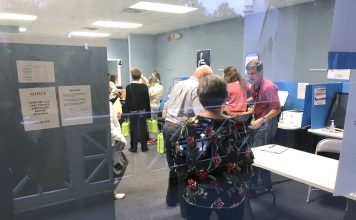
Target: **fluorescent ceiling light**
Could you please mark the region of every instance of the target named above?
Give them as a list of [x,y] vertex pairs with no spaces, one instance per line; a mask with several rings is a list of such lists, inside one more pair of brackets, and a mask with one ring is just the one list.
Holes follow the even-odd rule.
[[84,37],[107,37],[111,35],[110,33],[94,32],[77,31],[73,32],[72,31],[69,35],[69,37],[73,36]]
[[0,13],[0,19],[7,20],[20,20],[29,21],[33,21],[37,19],[37,16],[33,15],[20,14],[10,13]]
[[19,27],[19,32],[24,32],[28,29],[24,27]]
[[130,29],[137,28],[142,26],[143,25],[138,23],[124,22],[106,21],[97,21],[93,23],[92,24],[92,25],[97,26],[103,27],[114,28]]
[[180,14],[187,13],[192,11],[197,10],[197,8],[191,7],[174,5],[170,4],[157,3],[141,1],[137,3],[129,7],[129,8],[143,10],[155,11],[159,12],[176,13]]

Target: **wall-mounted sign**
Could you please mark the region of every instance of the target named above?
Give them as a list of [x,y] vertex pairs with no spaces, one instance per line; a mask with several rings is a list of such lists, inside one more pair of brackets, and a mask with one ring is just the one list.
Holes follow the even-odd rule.
[[196,61],[197,67],[204,65],[206,65],[210,66],[210,56],[211,50],[209,49],[205,49],[207,50],[197,50],[197,59]]
[[297,99],[305,99],[305,95],[306,87],[308,84],[309,83],[298,83]]
[[51,82],[55,82],[54,69],[54,64],[53,62],[41,61],[31,61],[17,60],[16,63],[17,66],[18,80],[19,83],[40,83]]
[[92,109],[91,92],[90,85],[83,85],[81,86],[62,86],[58,87],[60,104],[61,116],[62,126],[78,125],[83,124],[89,124],[93,123]]
[[117,63],[118,67],[122,68],[123,67],[123,63],[122,59],[118,59]]
[[23,122],[25,131],[45,129],[59,127],[59,123],[57,103],[55,89],[55,87],[47,87],[45,88],[27,88],[19,89],[21,107],[23,118]]
[[169,35],[168,34],[167,40],[170,41],[174,40],[178,40],[182,38],[182,33],[175,32],[177,33],[173,33]]
[[351,70],[349,69],[329,69],[328,71],[327,78],[330,79],[349,80],[350,78],[350,74]]

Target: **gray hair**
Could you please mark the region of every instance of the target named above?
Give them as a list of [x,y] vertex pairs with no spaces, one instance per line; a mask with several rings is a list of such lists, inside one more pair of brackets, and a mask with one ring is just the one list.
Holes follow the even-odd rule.
[[226,84],[222,79],[217,76],[213,75],[210,75],[203,77],[199,82],[197,93],[200,101],[204,108],[205,109],[217,109],[221,108],[223,104],[226,100],[228,96],[227,88]]
[[263,72],[263,65],[262,61],[255,59],[256,60],[251,60],[246,66],[246,70],[250,70],[255,67],[257,68],[255,69],[259,72]]

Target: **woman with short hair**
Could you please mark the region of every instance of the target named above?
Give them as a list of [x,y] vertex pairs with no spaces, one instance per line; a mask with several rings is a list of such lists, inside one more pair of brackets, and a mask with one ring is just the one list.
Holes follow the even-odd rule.
[[214,210],[219,218],[225,220],[233,219],[237,220],[243,218],[245,194],[245,180],[249,179],[251,168],[253,161],[253,155],[247,143],[248,133],[247,123],[236,118],[231,118],[223,114],[223,105],[227,98],[228,94],[225,82],[216,76],[207,76],[200,80],[197,91],[199,99],[205,110],[197,116],[189,119],[183,124],[179,134],[176,151],[176,160],[181,192],[180,202],[182,215],[190,219],[208,219]]

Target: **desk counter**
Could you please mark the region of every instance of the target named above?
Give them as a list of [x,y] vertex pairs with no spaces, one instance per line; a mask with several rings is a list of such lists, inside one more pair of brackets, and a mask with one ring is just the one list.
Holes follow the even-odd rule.
[[317,129],[308,129],[308,132],[318,135],[326,137],[334,138],[339,139],[343,139],[343,132],[337,131],[334,132],[330,131],[329,131],[325,128],[321,128]]
[[[254,163],[253,165],[270,171],[277,174],[314,187],[332,193],[334,189],[338,166],[338,160],[333,159],[301,151],[298,150],[277,145],[278,148],[286,148],[282,153],[276,153],[272,152],[272,145],[264,145],[266,146],[257,147],[252,149],[255,157]],[[345,196],[356,201],[356,193]]]

